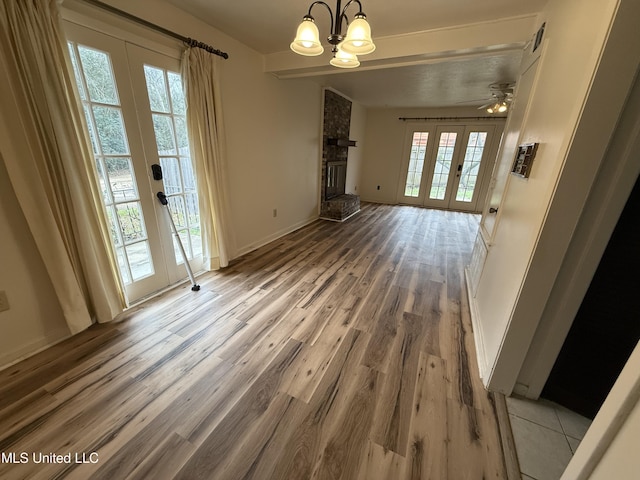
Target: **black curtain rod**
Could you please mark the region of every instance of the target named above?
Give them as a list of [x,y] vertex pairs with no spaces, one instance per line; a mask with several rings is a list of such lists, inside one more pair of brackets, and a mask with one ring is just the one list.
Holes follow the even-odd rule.
[[494,120],[500,118],[507,118],[503,116],[502,117],[490,116],[479,116],[475,117],[469,116],[471,117],[399,117],[398,119],[402,121],[417,120],[434,120],[438,121],[449,120],[455,121],[460,120]]
[[195,47],[200,48],[208,52],[222,57],[226,59],[230,58],[228,54],[189,37],[186,37],[140,18],[129,13],[97,0],[84,0],[85,2],[122,17],[157,31],[161,33],[179,40],[191,47]]

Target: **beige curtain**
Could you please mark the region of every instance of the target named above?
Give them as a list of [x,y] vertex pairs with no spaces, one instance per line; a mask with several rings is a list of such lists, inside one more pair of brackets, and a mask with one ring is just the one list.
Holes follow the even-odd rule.
[[82,119],[74,80],[70,74],[68,53],[55,0],[3,0],[0,4],[0,64],[2,88],[0,92],[0,147],[12,185],[52,282],[71,332],[76,333],[90,326],[93,319],[102,322],[111,321],[125,306],[124,291],[118,274],[115,254],[110,242],[107,223],[87,135]]
[[190,138],[191,152],[197,178],[203,245],[204,269],[211,270],[227,266],[231,255],[230,250],[233,245],[233,234],[229,221],[230,212],[226,190],[226,176],[223,120],[218,70],[222,58],[198,48],[194,47],[186,50],[183,56],[182,70],[187,106],[187,121]]

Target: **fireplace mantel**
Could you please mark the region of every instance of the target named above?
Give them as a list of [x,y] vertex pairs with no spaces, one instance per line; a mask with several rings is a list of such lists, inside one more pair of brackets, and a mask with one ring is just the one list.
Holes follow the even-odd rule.
[[346,147],[356,147],[356,141],[354,140],[345,139],[341,138],[327,138],[327,145],[333,146]]

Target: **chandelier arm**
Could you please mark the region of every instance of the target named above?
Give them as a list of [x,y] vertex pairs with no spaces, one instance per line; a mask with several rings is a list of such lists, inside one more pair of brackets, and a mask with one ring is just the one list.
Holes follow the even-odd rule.
[[315,1],[310,5],[307,16],[311,17],[311,12],[313,7],[318,4],[322,5],[328,9],[330,16],[330,32],[333,33],[334,31],[334,23],[333,12],[331,8],[328,4],[323,1]]
[[[348,28],[349,24],[348,16],[347,16],[346,12],[348,8],[353,3],[357,3],[359,9],[356,15],[363,14],[361,2],[358,0],[349,0],[346,4],[342,9],[341,13],[339,17],[339,24],[336,30],[335,34],[341,34],[342,30],[342,25],[344,21],[345,27]],[[338,2],[337,9],[340,9],[340,2]]]
[[347,15],[343,12],[339,19],[339,23],[338,27],[334,33],[337,35],[342,35],[342,30],[343,22],[345,25],[345,32],[349,25],[349,21]]
[[362,5],[360,1],[358,0],[349,0],[342,10],[341,15],[346,17],[346,11],[349,6],[354,3],[357,3],[359,9],[356,15],[365,14],[362,10]]

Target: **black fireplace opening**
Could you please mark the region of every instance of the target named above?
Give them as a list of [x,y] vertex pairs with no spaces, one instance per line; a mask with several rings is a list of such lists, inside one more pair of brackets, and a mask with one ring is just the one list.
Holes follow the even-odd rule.
[[326,166],[327,170],[326,171],[325,200],[327,200],[345,194],[347,163],[346,161],[329,161]]

